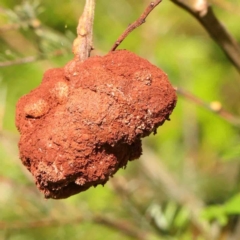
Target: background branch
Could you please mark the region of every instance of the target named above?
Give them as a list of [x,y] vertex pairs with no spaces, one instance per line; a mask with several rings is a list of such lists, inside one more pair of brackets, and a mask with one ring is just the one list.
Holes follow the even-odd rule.
[[13,60],[8,61],[0,62],[0,68],[3,67],[9,67],[9,66],[25,64],[35,62],[41,60],[49,59],[51,57],[56,56],[60,56],[64,54],[64,51],[58,50],[52,53],[46,54],[42,54],[34,56],[30,56]]
[[110,218],[102,215],[90,214],[90,216],[80,216],[70,219],[63,219],[65,218],[58,219],[46,218],[41,220],[25,222],[23,221],[18,221],[9,223],[2,221],[0,221],[0,230],[11,230],[11,231],[15,230],[32,229],[36,228],[53,227],[57,227],[67,225],[79,224],[85,222],[93,222],[93,223],[102,225],[115,230],[126,236],[131,237],[138,240],[146,240],[150,238],[154,234],[147,232],[138,229],[129,222],[125,220],[122,220]]
[[8,24],[1,26],[0,27],[0,33],[3,32],[12,30],[16,30],[20,28],[21,26],[22,25],[15,23],[17,24]]
[[188,12],[195,18],[199,21],[213,39],[220,47],[239,72],[240,72],[240,48],[237,42],[231,34],[227,30],[222,23],[218,20],[213,11],[211,7],[206,0],[197,0],[193,1],[183,0],[170,0],[174,3]]
[[[69,238],[69,233],[80,239],[96,239],[104,235],[105,240],[119,238],[147,240],[152,239],[206,239],[217,240],[229,238],[239,240],[239,204],[230,205],[227,199],[231,199],[239,188],[239,168],[240,164],[239,131],[232,126],[239,127],[238,104],[240,100],[238,92],[239,76],[233,69],[232,63],[219,67],[211,54],[217,54],[217,49],[212,46],[202,49],[200,39],[187,36],[177,38],[170,34],[166,34],[170,29],[174,32],[179,32],[179,17],[173,4],[166,5],[166,11],[162,11],[160,16],[151,16],[152,22],[166,23],[157,28],[149,24],[149,28],[138,31],[136,37],[139,41],[128,39],[129,49],[139,52],[153,62],[158,57],[158,62],[173,79],[181,79],[177,92],[180,102],[186,100],[189,104],[179,104],[174,114],[174,119],[159,129],[160,135],[143,140],[151,147],[144,146],[142,159],[128,164],[127,171],[121,171],[102,188],[93,189],[63,201],[43,200],[37,190],[29,173],[23,168],[19,159],[17,148],[18,137],[14,123],[15,105],[19,97],[23,95],[39,83],[39,77],[42,71],[50,67],[61,66],[69,61],[72,44],[75,37],[76,21],[79,17],[78,6],[62,1],[44,2],[44,16],[40,15],[41,6],[37,7],[36,1],[26,2],[17,7],[12,1],[3,0],[3,4],[10,7],[5,10],[0,7],[0,14],[4,14],[0,28],[1,53],[0,72],[0,143],[1,168],[0,173],[0,210],[2,218],[0,222],[0,239],[19,238],[40,240],[44,238],[61,240]],[[126,5],[118,1],[101,1],[98,12],[98,21],[94,30],[99,55],[107,49],[107,41],[115,38],[116,31],[121,34],[122,20],[128,23],[135,19],[136,9],[146,9],[152,0],[130,1]],[[223,23],[227,22],[235,32],[238,39],[239,15],[231,16],[240,7],[239,2],[232,3],[234,12],[222,6],[229,13],[217,16]],[[189,22],[189,14],[184,14],[180,18],[184,32],[201,34],[202,30],[194,20]],[[206,18],[206,1],[187,0],[178,2],[193,3],[192,8],[197,10],[198,18]],[[232,215],[222,215],[212,212],[212,207],[222,210],[224,205],[231,206]],[[204,114],[197,114],[195,104],[217,115],[208,117]],[[186,84],[185,75],[190,79],[190,87],[195,89],[194,94],[180,87]],[[30,64],[20,67],[11,66],[44,60],[43,64]],[[203,99],[222,99],[226,102],[208,102]],[[231,106],[236,116],[221,106]],[[229,44],[228,48],[233,49],[232,43],[226,41],[221,44]],[[85,48],[85,57],[89,56],[90,48]],[[164,37],[159,41],[159,34],[164,33]],[[37,25],[36,19],[40,21],[44,19],[43,23]],[[221,225],[223,216],[227,225]],[[208,0],[217,1],[225,4],[226,0]],[[220,117],[225,119],[229,124],[219,120]],[[86,0],[78,3],[83,7]],[[83,45],[85,43],[86,37],[82,36]],[[66,18],[69,11],[73,16]],[[64,55],[58,58],[51,58],[58,55]],[[53,19],[52,12],[57,13]],[[201,216],[202,211],[208,215]],[[120,20],[123,15],[125,19]]]
[[178,94],[179,95],[199,106],[204,108],[216,114],[231,124],[237,127],[240,127],[240,118],[236,116],[235,116],[224,109],[222,107],[221,103],[217,101],[212,102],[208,103],[197,97],[191,93],[187,91],[182,88],[177,87],[175,88]]

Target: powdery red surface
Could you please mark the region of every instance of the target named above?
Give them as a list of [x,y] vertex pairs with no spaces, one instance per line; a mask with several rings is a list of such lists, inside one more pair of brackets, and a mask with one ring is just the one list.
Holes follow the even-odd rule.
[[176,96],[175,91],[169,82],[165,73],[147,61],[126,50],[121,50],[110,53],[103,57],[92,57],[82,63],[72,59],[65,67],[48,70],[44,75],[41,85],[20,99],[17,104],[16,117],[16,124],[21,136],[19,144],[20,156],[23,163],[33,175],[37,186],[44,194],[46,198],[65,198],[99,184],[105,184],[112,175],[120,168],[126,166],[128,160],[133,160],[139,158],[142,152],[141,143],[141,138],[147,136],[154,131],[168,119],[176,103]]

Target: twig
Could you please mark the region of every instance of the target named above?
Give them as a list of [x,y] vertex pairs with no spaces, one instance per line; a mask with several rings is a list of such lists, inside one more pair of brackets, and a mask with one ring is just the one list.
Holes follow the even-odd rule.
[[94,17],[95,3],[96,5],[95,0],[86,0],[86,1],[83,13],[79,19],[79,21],[77,29],[77,38],[74,40],[73,45],[73,52],[76,57],[81,61],[82,61],[86,60],[90,55],[92,49],[93,51],[93,44],[92,40],[93,36],[93,23]]
[[179,0],[170,0],[174,3],[184,9],[197,19],[206,30],[213,39],[220,47],[239,72],[240,72],[240,48],[237,42],[231,34],[227,30],[224,26],[217,18],[214,13],[212,9],[208,4],[207,0],[197,0],[193,1]]
[[214,102],[208,103],[195,96],[189,92],[181,88],[177,87],[175,88],[178,94],[178,95],[182,96],[187,99],[204,108],[218,115],[225,120],[231,124],[237,127],[240,127],[240,118],[233,115],[227,111],[223,109],[221,103],[216,101],[217,102]]
[[3,32],[13,30],[19,29],[21,26],[20,24],[5,24],[7,25],[0,26],[0,32]]
[[2,67],[6,67],[14,65],[18,65],[23,64],[34,62],[41,59],[43,57],[39,56],[29,56],[27,57],[18,59],[10,61],[0,62],[0,68]]
[[137,228],[128,222],[127,221],[111,220],[105,217],[101,216],[97,217],[95,217],[94,221],[97,223],[104,225],[105,225],[114,229],[118,230],[122,233],[123,233],[127,236],[132,237],[139,240],[144,240],[151,239],[151,237],[153,234],[143,231]]
[[110,51],[114,51],[129,34],[135,29],[144,23],[145,23],[147,17],[150,13],[158,4],[162,2],[162,0],[156,0],[155,2],[151,2],[142,14],[136,21],[129,25],[127,29],[122,33],[114,44]]
[[27,26],[33,28],[34,30],[38,29],[41,25],[41,24],[40,20],[36,19],[30,19],[32,20],[22,21],[19,23],[8,24],[0,26],[0,33],[2,32],[14,30],[18,30],[19,29],[24,27],[22,26]]
[[0,62],[0,68],[3,67],[8,67],[10,66],[23,64],[35,62],[39,60],[43,60],[48,58],[50,56],[59,56],[64,54],[64,52],[60,50],[58,50],[50,54],[44,55],[30,56],[14,60],[2,62]]
[[76,217],[72,219],[60,219],[60,220],[48,218],[36,221],[25,222],[21,221],[7,223],[3,221],[0,221],[0,229],[3,230],[8,230],[6,229],[13,230],[32,229],[36,228],[49,227],[68,225],[78,224],[82,222],[92,222],[98,224],[104,225],[105,226],[116,230],[120,233],[126,235],[124,236],[132,237],[138,240],[145,240],[149,239],[152,234],[150,233],[146,233],[141,230],[138,229],[129,222],[124,220],[125,221],[113,219],[105,216],[96,215],[92,215],[92,216],[83,217],[83,216]]

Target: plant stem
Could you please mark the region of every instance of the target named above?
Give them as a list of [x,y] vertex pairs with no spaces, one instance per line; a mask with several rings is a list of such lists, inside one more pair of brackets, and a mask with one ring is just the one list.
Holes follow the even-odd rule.
[[114,44],[110,51],[114,51],[129,34],[135,29],[144,23],[145,23],[147,17],[150,13],[158,4],[162,2],[162,0],[156,0],[155,2],[151,2],[148,6],[144,11],[142,14],[136,21],[129,25],[127,29],[122,33]]
[[73,45],[73,52],[75,56],[81,62],[85,60],[90,56],[91,50],[93,50],[93,28],[94,12],[96,3],[95,1],[97,0],[86,0],[86,1],[83,13],[79,19],[78,27],[77,28],[77,38],[74,40]]
[[177,94],[194,103],[199,106],[204,108],[216,114],[234,126],[239,128],[240,126],[240,121],[239,117],[235,116],[229,112],[222,108],[222,106],[220,102],[216,101],[209,103],[206,102],[199,98],[195,96],[191,93],[182,88],[176,87],[175,87]]
[[170,0],[175,4],[184,9],[197,19],[209,34],[212,38],[219,46],[224,52],[231,62],[232,62],[236,69],[240,72],[240,48],[237,42],[231,34],[229,33],[225,27],[218,19],[215,15],[212,9],[209,5],[207,0],[197,0],[193,1],[181,0]]

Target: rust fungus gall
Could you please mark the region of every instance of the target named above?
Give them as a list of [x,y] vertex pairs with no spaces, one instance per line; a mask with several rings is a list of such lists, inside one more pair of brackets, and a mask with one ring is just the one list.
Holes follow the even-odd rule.
[[[77,193],[84,191],[90,187],[100,184],[104,185],[114,174],[118,169],[126,166],[128,161],[139,158],[142,152],[141,139],[153,132],[168,119],[174,108],[177,100],[175,91],[169,82],[166,74],[161,70],[147,61],[126,50],[118,50],[110,53],[103,57],[94,56],[81,63],[75,59],[68,63],[65,67],[48,70],[44,75],[41,85],[18,101],[16,113],[16,124],[21,134],[19,145],[20,155],[22,162],[34,176],[37,187],[42,191],[46,198],[65,198]],[[42,100],[35,100],[41,96]]]

